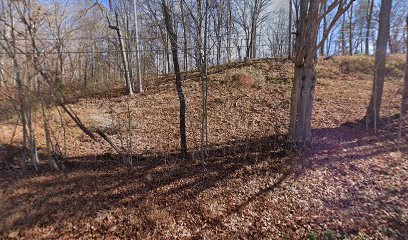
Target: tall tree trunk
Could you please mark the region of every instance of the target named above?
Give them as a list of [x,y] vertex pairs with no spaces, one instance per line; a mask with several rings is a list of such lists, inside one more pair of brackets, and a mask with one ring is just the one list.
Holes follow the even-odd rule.
[[[205,158],[207,154],[208,142],[208,113],[207,109],[208,105],[208,80],[207,63],[208,65],[207,52],[208,28],[208,24],[209,18],[208,20],[209,1],[207,0],[205,1],[204,16],[204,30],[203,28],[204,34],[203,45],[204,51],[200,52],[200,57],[202,58],[200,74],[200,77],[202,85],[202,115],[201,138],[201,156],[202,162],[204,165]],[[200,34],[201,37],[201,31]]]
[[184,50],[183,48],[184,67],[185,74],[187,77],[188,67],[188,41],[187,30],[187,26],[185,17],[184,4],[184,0],[181,0],[180,3],[181,17],[183,29],[183,40]]
[[353,30],[354,32],[353,21],[353,3],[350,8],[349,23],[349,55],[352,56],[353,56],[353,41],[354,35]]
[[231,45],[232,38],[232,26],[233,22],[232,15],[232,11],[231,0],[228,0],[227,5],[228,12],[227,25],[226,24],[227,30],[227,60],[229,64],[231,61],[231,56],[232,48],[231,50],[232,44]]
[[20,106],[19,113],[22,123],[22,157],[21,161],[22,163],[22,172],[24,173],[26,169],[27,149],[27,132],[26,103],[24,91],[23,86],[24,85],[22,81],[20,65],[19,64],[17,54],[16,37],[15,32],[14,17],[12,13],[12,6],[10,1],[7,9],[9,9],[8,16],[10,20],[10,26],[6,28],[9,30],[11,39],[13,69],[14,71],[14,75],[17,91],[17,98],[19,101]]
[[136,86],[136,92],[138,93],[142,93],[143,91],[142,76],[141,61],[140,56],[140,52],[139,45],[140,47],[139,38],[139,30],[138,26],[137,9],[137,4],[136,0],[133,0],[134,21],[135,35],[135,47],[136,67],[136,72],[137,70],[136,79],[137,79]]
[[374,4],[374,0],[367,0],[367,5],[368,3],[367,10],[367,15],[366,19],[367,23],[365,35],[365,54],[368,55],[369,55],[370,35],[372,21],[372,17]]
[[293,4],[292,0],[289,0],[289,16],[288,33],[288,58],[292,58],[292,26],[293,8]]
[[353,25],[353,4],[352,4],[349,11],[350,11],[349,16],[349,55],[352,56],[353,54],[353,39],[354,35],[353,30],[354,30]]
[[390,13],[392,4],[392,0],[382,0],[381,4],[379,20],[379,26],[375,57],[375,65],[374,78],[371,98],[367,110],[365,118],[366,123],[367,127],[372,127],[376,130],[378,124],[380,119],[380,110],[383,93],[385,72],[386,55],[387,47],[387,40],[389,36],[390,22]]
[[[34,52],[31,57],[29,57],[31,54],[26,55],[25,64],[25,71],[27,88],[29,92],[27,94],[29,99],[32,101],[26,101],[26,110],[27,122],[29,137],[29,153],[30,159],[35,170],[38,171],[38,167],[37,165],[39,162],[38,154],[37,150],[35,132],[34,127],[34,123],[32,119],[32,111],[33,107],[32,102],[34,96],[32,95],[30,91],[34,90],[34,87],[31,82],[32,78],[30,72],[30,68],[29,63],[33,60]],[[57,78],[60,85],[58,87],[62,86],[62,72],[60,72],[62,64],[62,58],[60,54],[58,54],[59,61],[57,61]],[[28,34],[26,29],[24,42],[25,44],[25,49],[26,53],[29,53],[28,44]],[[57,44],[60,46],[62,44]]]
[[[324,15],[323,22],[323,31],[322,35],[324,36],[326,32],[327,26],[327,17],[328,16]],[[325,54],[324,55],[325,45],[325,41],[323,41],[322,47],[320,49],[320,56],[324,56]],[[322,11],[325,12],[327,9],[327,2],[324,2],[323,5]]]
[[170,10],[169,10],[165,0],[162,0],[162,9],[167,31],[169,35],[170,41],[173,60],[174,70],[176,78],[176,87],[179,99],[179,103],[180,107],[179,112],[180,135],[181,155],[181,159],[186,159],[188,152],[186,134],[186,107],[185,98],[183,93],[182,82],[179,63],[178,56],[177,36],[174,31],[172,18],[170,14]]
[[[405,117],[408,112],[408,41],[406,41],[406,58],[405,69],[404,84],[404,88],[402,97],[401,108],[401,115]],[[407,14],[406,21],[407,27],[408,25],[408,16]]]

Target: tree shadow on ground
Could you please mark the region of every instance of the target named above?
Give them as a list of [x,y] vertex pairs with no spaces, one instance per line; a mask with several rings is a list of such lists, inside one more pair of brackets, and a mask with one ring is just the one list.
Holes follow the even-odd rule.
[[[374,135],[362,130],[342,126],[338,128],[314,130],[314,145],[301,156],[288,153],[285,149],[285,136],[272,136],[235,141],[220,145],[211,145],[208,150],[209,156],[204,165],[197,159],[189,161],[178,161],[178,153],[153,153],[143,156],[133,156],[133,165],[124,165],[117,156],[108,154],[76,157],[65,160],[66,171],[51,174],[45,170],[38,173],[33,173],[20,180],[3,177],[0,210],[0,227],[4,232],[17,231],[38,226],[45,227],[68,222],[80,222],[84,219],[95,219],[104,211],[115,209],[131,209],[139,218],[143,229],[137,228],[130,230],[130,236],[136,232],[151,232],[158,225],[151,218],[152,213],[158,209],[166,209],[172,219],[188,213],[194,216],[196,222],[200,222],[208,228],[223,228],[222,220],[240,212],[252,203],[272,193],[290,176],[299,177],[303,172],[341,162],[350,162],[384,153],[395,151],[395,143],[389,141],[392,136],[387,132]],[[214,216],[202,207],[204,193],[213,195],[215,200],[226,194],[235,200],[225,211],[223,216]],[[238,179],[244,186],[246,179],[263,179],[268,179],[268,184],[242,196],[234,192],[234,187],[227,186]],[[224,187],[230,187],[229,192],[219,192]],[[407,145],[399,149],[407,153]],[[199,152],[199,148],[192,151]],[[332,203],[338,205],[342,203]]]
[[[354,123],[350,125],[343,125],[337,128],[325,128],[313,130],[315,137],[312,148],[306,151],[301,159],[302,170],[297,172],[302,174],[308,171],[329,171],[331,177],[338,179],[337,186],[341,185],[344,191],[339,195],[327,196],[323,199],[324,209],[332,214],[343,217],[338,220],[344,223],[354,218],[354,223],[342,227],[331,224],[332,230],[353,234],[359,234],[358,228],[371,228],[372,234],[376,231],[394,239],[405,239],[408,235],[408,225],[403,216],[403,211],[406,207],[405,200],[408,196],[408,190],[402,186],[407,177],[402,177],[406,168],[406,160],[408,156],[408,126],[402,126],[401,138],[398,137],[398,122],[392,122],[384,126],[376,133],[368,131],[362,123]],[[337,219],[333,215],[331,219]]]
[[[48,166],[41,166],[42,170],[38,173],[29,173],[22,179],[3,178],[4,187],[2,203],[0,207],[1,228],[6,232],[30,228],[34,226],[45,226],[61,221],[66,218],[80,219],[86,216],[95,216],[102,210],[127,207],[136,208],[147,205],[152,202],[158,207],[172,206],[175,211],[183,211],[205,191],[210,191],[229,179],[266,172],[276,175],[277,181],[255,194],[231,211],[238,211],[260,195],[273,190],[278,185],[288,176],[289,168],[289,160],[284,145],[284,136],[271,136],[267,137],[230,142],[224,145],[210,146],[208,150],[208,157],[203,165],[200,160],[178,161],[178,153],[162,154],[157,153],[144,156],[133,156],[133,165],[124,165],[116,155],[101,155],[77,157],[66,159],[64,172],[55,172],[51,174],[45,170]],[[207,218],[204,213],[198,213],[203,218]]]

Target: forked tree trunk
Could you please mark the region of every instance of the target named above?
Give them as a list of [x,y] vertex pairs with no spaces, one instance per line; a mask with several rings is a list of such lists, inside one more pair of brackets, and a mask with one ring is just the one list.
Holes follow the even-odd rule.
[[314,92],[316,80],[316,67],[315,69],[317,51],[315,51],[319,22],[311,19],[317,19],[319,12],[319,1],[315,0],[305,0],[301,2],[300,11],[300,18],[297,27],[297,33],[295,45],[295,71],[292,90],[289,134],[290,140],[297,144],[303,144],[311,141],[311,118]]
[[382,0],[380,11],[380,16],[378,36],[377,40],[375,58],[375,63],[374,78],[371,98],[368,106],[367,111],[365,116],[366,126],[376,129],[380,119],[380,110],[383,93],[385,73],[386,54],[387,48],[387,40],[389,36],[390,22],[390,13],[392,4],[392,0]]
[[310,143],[312,139],[312,134],[311,119],[313,107],[314,92],[317,78],[316,73],[317,51],[323,44],[334,25],[339,18],[350,6],[352,2],[348,2],[344,0],[338,0],[334,2],[338,4],[337,11],[319,43],[317,43],[317,37],[320,24],[321,15],[319,15],[321,0],[301,0],[300,5],[299,19],[297,22],[297,28],[295,46],[295,71],[291,99],[289,134],[289,140],[297,145],[302,145],[306,143]]
[[[109,10],[114,13],[115,21],[115,25],[112,25],[111,21],[109,17],[108,13],[105,13],[108,21],[108,27],[116,31],[119,43],[119,47],[121,54],[124,71],[126,87],[128,92],[128,95],[133,95],[133,88],[132,83],[130,77],[129,64],[125,47],[122,35],[121,30],[119,27],[119,16],[117,11],[113,9],[112,0],[109,0]],[[101,9],[103,13],[104,11],[100,4],[98,5]]]

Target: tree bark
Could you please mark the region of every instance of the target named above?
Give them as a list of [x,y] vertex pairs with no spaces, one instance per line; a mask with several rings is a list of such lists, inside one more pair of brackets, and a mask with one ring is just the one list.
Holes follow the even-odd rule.
[[162,9],[167,31],[169,35],[170,41],[173,60],[174,69],[176,80],[176,89],[178,94],[180,107],[179,112],[180,137],[181,150],[180,155],[181,159],[186,159],[188,152],[186,134],[186,106],[185,99],[182,86],[182,82],[179,63],[178,56],[177,36],[173,28],[173,23],[171,15],[165,0],[162,0]]
[[392,0],[382,0],[380,11],[380,16],[378,36],[377,40],[375,58],[375,65],[374,78],[371,98],[366,112],[365,119],[367,127],[370,127],[376,129],[380,119],[380,110],[383,93],[385,73],[386,54],[387,48],[387,40],[389,36],[390,22],[390,13],[392,4]]
[[291,116],[289,133],[292,141],[302,144],[306,142],[310,142],[312,137],[311,126],[311,120],[315,86],[317,78],[316,75],[315,63],[313,61],[307,65],[299,66],[295,66],[294,81],[294,86],[292,90],[292,96],[291,100],[292,104],[291,109]]

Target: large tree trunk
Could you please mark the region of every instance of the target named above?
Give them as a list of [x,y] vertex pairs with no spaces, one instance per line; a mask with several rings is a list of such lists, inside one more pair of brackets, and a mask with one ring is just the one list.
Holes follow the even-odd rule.
[[186,159],[188,152],[186,136],[186,116],[185,118],[186,112],[186,105],[182,87],[182,82],[179,63],[178,56],[177,36],[173,28],[173,22],[171,17],[170,12],[166,3],[165,0],[162,0],[162,8],[166,26],[169,35],[173,60],[174,70],[176,77],[176,87],[179,99],[180,108],[179,113],[180,135],[181,155],[181,159]]
[[289,133],[292,141],[299,143],[310,142],[312,137],[311,130],[311,119],[315,85],[316,83],[316,75],[315,62],[313,61],[309,63],[302,66],[295,66],[295,71],[293,83],[291,102],[291,113]]
[[311,141],[311,120],[314,92],[316,81],[316,57],[317,51],[315,50],[319,23],[318,21],[311,21],[308,19],[316,19],[319,12],[319,1],[315,0],[305,0],[301,2],[300,16],[297,27],[297,33],[295,45],[295,71],[292,90],[290,115],[289,136],[290,140],[298,144],[303,144]]
[[327,31],[318,44],[317,37],[320,24],[319,20],[320,18],[319,13],[321,0],[301,0],[300,5],[299,19],[297,23],[295,47],[295,71],[291,99],[289,134],[289,140],[296,144],[302,145],[306,143],[310,143],[312,139],[312,133],[311,120],[315,86],[317,78],[316,73],[317,52],[327,38],[330,31],[339,18],[350,6],[352,2],[340,1],[335,2],[340,5],[337,12],[328,26]]
[[387,40],[389,36],[390,22],[390,13],[392,4],[392,0],[382,0],[380,12],[380,16],[378,36],[377,40],[375,58],[375,65],[374,78],[371,98],[367,110],[365,118],[366,123],[367,127],[372,127],[376,129],[380,119],[380,110],[383,93],[385,72],[386,55],[387,47]]

